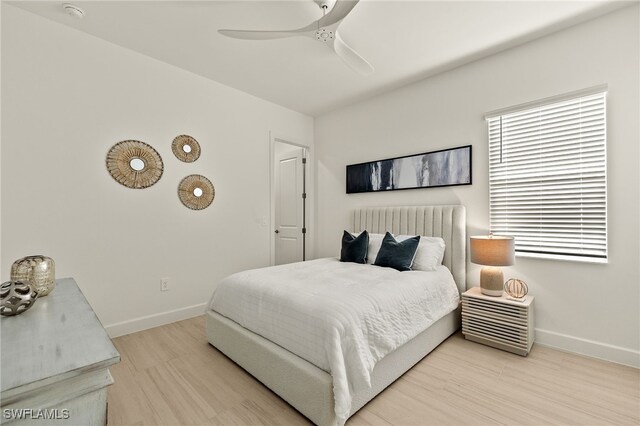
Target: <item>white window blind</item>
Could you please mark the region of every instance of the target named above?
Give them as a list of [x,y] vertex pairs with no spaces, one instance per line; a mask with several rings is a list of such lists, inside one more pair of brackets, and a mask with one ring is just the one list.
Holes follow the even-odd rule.
[[606,92],[593,94],[532,107],[488,117],[490,178],[490,225],[492,233],[515,236],[516,254],[544,257],[570,258],[578,260],[607,261],[606,187]]

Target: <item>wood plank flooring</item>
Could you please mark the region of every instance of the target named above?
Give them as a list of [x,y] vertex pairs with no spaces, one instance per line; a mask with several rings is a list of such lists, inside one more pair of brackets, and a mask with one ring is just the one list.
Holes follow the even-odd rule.
[[[347,426],[387,425],[640,425],[640,370],[534,345],[531,353],[525,358],[465,340],[461,334],[455,334],[353,416]],[[108,400],[109,404],[108,423],[112,425],[309,425],[309,421],[259,382],[206,342],[205,320],[202,316],[114,339],[114,343],[121,355],[123,361],[111,369],[116,383],[109,388]]]

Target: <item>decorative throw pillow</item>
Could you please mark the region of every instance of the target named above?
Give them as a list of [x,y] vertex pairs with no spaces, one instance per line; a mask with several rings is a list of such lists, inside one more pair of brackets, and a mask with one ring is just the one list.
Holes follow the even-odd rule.
[[377,255],[374,265],[393,268],[399,271],[410,271],[420,240],[420,236],[409,238],[401,242],[398,242],[391,233],[387,232],[384,237],[381,247]]
[[369,236],[366,230],[361,233],[356,237],[345,230],[343,234],[340,261],[345,262],[351,262],[365,264],[367,259],[367,255],[369,240]]
[[367,264],[373,264],[381,247],[384,236],[384,234],[377,234],[369,233],[369,242],[367,256]]
[[[415,258],[411,267],[412,270],[429,271],[434,271],[443,261],[445,249],[445,243],[443,239],[439,237],[426,237],[422,236],[419,243]],[[396,236],[397,241],[403,241],[414,236],[404,235]]]

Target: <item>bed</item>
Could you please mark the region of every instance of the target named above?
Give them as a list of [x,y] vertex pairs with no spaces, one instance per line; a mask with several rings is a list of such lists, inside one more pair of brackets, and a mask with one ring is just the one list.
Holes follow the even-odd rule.
[[[460,327],[459,306],[450,311],[432,322],[426,330],[420,331],[411,339],[377,359],[367,376],[366,386],[348,386],[348,405],[344,407],[344,392],[338,384],[341,372],[328,368],[317,361],[311,362],[312,356],[301,357],[268,339],[240,325],[243,321],[235,321],[211,309],[207,310],[207,336],[210,343],[267,386],[317,425],[339,425],[414,365]],[[392,232],[393,234],[434,236],[443,238],[446,245],[443,262],[455,284],[456,296],[465,289],[466,262],[465,211],[464,205],[446,206],[421,206],[365,208],[352,212],[350,231],[359,232],[365,229],[372,233]],[[306,268],[316,268],[319,272],[329,264],[330,259],[312,261]],[[277,277],[278,267],[267,269]],[[347,269],[357,266],[339,265]],[[403,277],[409,277],[410,273],[404,273]],[[334,371],[333,377],[326,371]]]

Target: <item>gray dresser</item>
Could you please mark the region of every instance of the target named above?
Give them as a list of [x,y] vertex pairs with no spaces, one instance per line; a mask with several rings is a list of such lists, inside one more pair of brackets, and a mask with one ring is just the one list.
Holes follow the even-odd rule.
[[108,368],[120,361],[120,356],[94,312],[75,282],[72,278],[57,280],[55,290],[47,296],[37,300],[34,306],[23,314],[13,317],[2,317],[0,325],[1,354],[0,373],[1,390],[0,399],[0,422],[21,425],[31,424],[38,425],[105,425],[107,420],[107,387],[114,382]]

